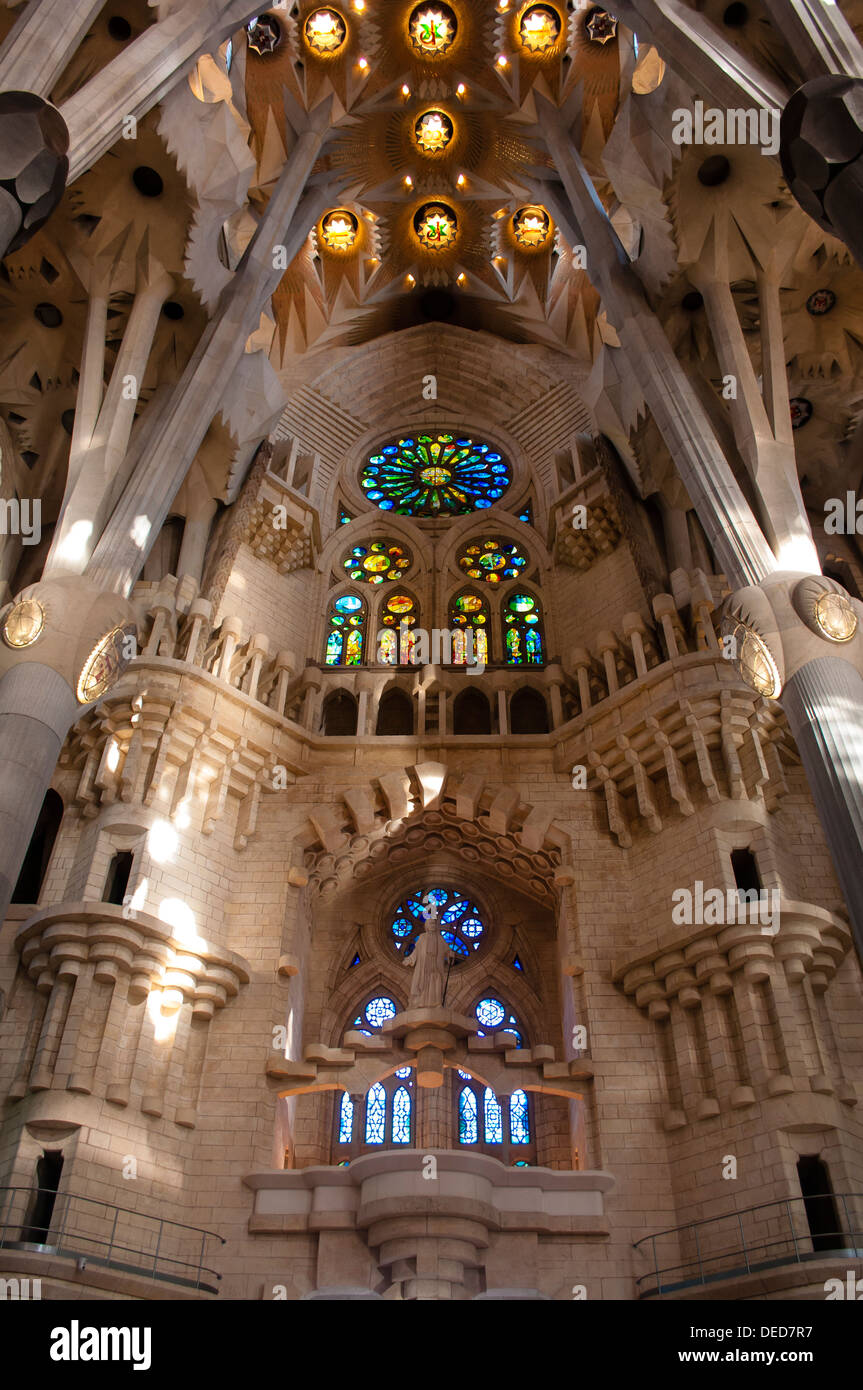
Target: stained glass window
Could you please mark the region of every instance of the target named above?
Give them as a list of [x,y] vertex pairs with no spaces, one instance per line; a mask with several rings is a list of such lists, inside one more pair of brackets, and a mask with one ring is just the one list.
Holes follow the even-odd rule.
[[364,639],[366,616],[366,605],[360,597],[349,593],[338,597],[331,602],[328,613],[325,653],[325,664],[329,666],[344,665],[360,665],[363,660]]
[[502,1108],[491,1088],[486,1088],[484,1095],[484,1130],[486,1143],[503,1143],[503,1134]]
[[339,1143],[350,1143],[353,1136],[353,1128],[354,1106],[349,1093],[345,1092],[341,1102],[339,1120]]
[[366,1020],[372,1028],[378,1028],[388,1019],[394,1017],[397,1011],[394,1001],[386,996],[379,996],[374,998],[366,1005],[365,1012]]
[[367,1096],[366,1109],[365,1140],[366,1144],[378,1144],[384,1142],[386,1129],[386,1094],[384,1088],[379,1082],[370,1088]]
[[477,1108],[477,1100],[475,1092],[467,1086],[462,1089],[459,1099],[459,1143],[474,1144],[478,1142]]
[[503,632],[507,664],[520,666],[542,664],[544,659],[541,615],[538,602],[532,595],[517,592],[511,595],[504,604],[503,617]]
[[476,1005],[475,1014],[482,1027],[479,1031],[479,1036],[484,1036],[486,1032],[495,1033],[499,1032],[512,1033],[514,1047],[520,1047],[524,1044],[516,1016],[495,996],[486,996]]
[[409,1144],[411,1135],[411,1099],[410,1094],[406,1087],[402,1086],[396,1092],[393,1100],[392,1117],[392,1143],[397,1144]]
[[522,1090],[517,1090],[510,1098],[510,1141],[515,1144],[524,1144],[530,1142],[530,1136],[527,1094]]
[[355,545],[343,561],[343,567],[351,580],[377,585],[398,578],[412,563],[411,553],[406,547],[390,539],[379,539],[371,542],[367,545]]
[[466,665],[470,640],[467,634],[473,632],[473,661],[488,665],[489,659],[488,635],[490,618],[488,604],[478,593],[466,591],[454,597],[450,604],[449,623],[453,633],[452,644],[452,660],[455,665]]
[[339,507],[338,522],[339,526],[349,524],[354,518],[347,511],[344,507]]
[[408,594],[398,591],[386,598],[381,616],[381,629],[378,635],[378,645],[377,660],[383,664],[413,664],[416,642],[413,630],[419,620],[419,611],[415,600]]
[[490,507],[501,498],[512,480],[510,470],[500,454],[488,444],[446,433],[405,438],[386,445],[370,457],[361,474],[360,482],[369,500],[385,511],[421,517],[455,516]]
[[529,525],[533,525],[533,521],[532,502],[529,500],[526,506],[518,515],[519,520]]
[[462,551],[458,563],[469,578],[496,585],[505,580],[518,578],[528,563],[526,555],[516,543],[495,537],[472,542]]
[[467,957],[478,948],[485,929],[479,908],[468,897],[452,889],[436,887],[427,890],[420,890],[401,903],[396,910],[391,926],[393,941],[397,950],[405,956],[410,955],[417,939],[425,929],[426,913],[435,907],[442,936],[453,951],[460,956]]

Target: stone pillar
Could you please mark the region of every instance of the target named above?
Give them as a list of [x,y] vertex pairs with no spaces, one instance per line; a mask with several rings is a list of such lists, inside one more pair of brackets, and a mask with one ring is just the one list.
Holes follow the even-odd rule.
[[30,0],[0,47],[0,90],[7,91],[25,89],[46,99],[102,7],[102,0]]
[[202,578],[205,555],[213,519],[217,509],[217,500],[208,495],[186,518],[180,552],[177,564],[177,571],[180,576],[190,575],[200,583]]
[[825,656],[806,662],[786,681],[781,702],[800,753],[810,788],[832,855],[835,869],[848,909],[858,955],[863,962],[863,785],[863,677],[851,664],[839,657]]
[[35,662],[12,666],[0,680],[0,766],[4,770],[0,782],[0,922],[4,919],[31,834],[53,774],[67,730],[81,707],[66,679],[50,667]]

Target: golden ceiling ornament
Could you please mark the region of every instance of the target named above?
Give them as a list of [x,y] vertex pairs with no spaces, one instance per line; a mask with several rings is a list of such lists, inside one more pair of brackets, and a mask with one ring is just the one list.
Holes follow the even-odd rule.
[[347,209],[333,209],[321,220],[321,239],[328,250],[339,252],[346,252],[352,250],[357,240],[359,226],[358,219]]
[[36,598],[28,598],[16,603],[7,614],[3,626],[3,638],[9,646],[18,649],[32,645],[40,635],[44,627],[45,619],[45,611],[43,606]]
[[76,695],[79,703],[87,704],[101,697],[119,678],[135,654],[136,631],[132,623],[125,626],[117,626],[102,636],[93,648],[84,664],[77,682]]
[[408,29],[412,45],[423,57],[435,57],[444,54],[451,48],[456,36],[458,25],[455,13],[446,4],[420,4],[410,14]]
[[520,17],[518,31],[521,45],[531,53],[535,54],[548,52],[556,43],[562,31],[562,24],[560,16],[552,7],[545,5],[530,5]]
[[550,238],[552,227],[551,220],[546,210],[541,205],[528,205],[518,210],[513,218],[512,226],[516,242],[522,249],[537,250],[546,246]]
[[812,632],[833,642],[842,643],[852,640],[858,629],[858,615],[848,594],[834,580],[822,575],[809,575],[799,582],[792,593],[792,602],[795,610]]
[[825,592],[816,601],[814,615],[822,634],[830,640],[840,643],[850,641],[856,633],[858,625],[857,616],[849,599],[837,592]]
[[777,665],[765,641],[754,628],[738,620],[734,624],[731,634],[736,645],[735,664],[742,681],[764,698],[777,699],[781,690],[781,680]]
[[420,208],[414,219],[414,228],[421,245],[428,250],[437,251],[453,246],[457,232],[457,220],[454,211],[443,203],[429,203]]
[[331,56],[340,50],[346,39],[347,27],[343,18],[336,10],[327,8],[315,10],[306,20],[304,30],[306,43],[315,53],[325,56]]
[[434,154],[442,152],[451,143],[454,133],[453,123],[447,114],[438,108],[424,112],[417,120],[414,129],[414,137],[417,145],[425,154]]

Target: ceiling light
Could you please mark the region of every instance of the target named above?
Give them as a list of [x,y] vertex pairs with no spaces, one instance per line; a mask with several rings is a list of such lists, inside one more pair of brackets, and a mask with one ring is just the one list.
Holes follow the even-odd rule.
[[503,68],[507,66],[508,61],[505,55],[501,54],[502,55],[498,55],[496,62],[498,67]]
[[407,84],[403,84],[401,89],[402,95],[406,98],[410,96],[410,89]]
[[463,188],[466,182],[464,174],[460,173],[457,178],[457,187]]
[[361,70],[365,71],[368,67],[368,60],[364,57],[360,57],[358,60],[358,66]]
[[465,83],[459,83],[457,89],[457,95],[460,97],[464,96],[466,91]]

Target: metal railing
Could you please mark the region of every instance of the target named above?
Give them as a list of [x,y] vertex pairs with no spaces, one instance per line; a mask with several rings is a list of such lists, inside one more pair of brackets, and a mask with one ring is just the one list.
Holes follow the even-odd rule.
[[863,1193],[846,1193],[781,1199],[661,1231],[634,1243],[634,1249],[651,1260],[652,1269],[636,1278],[640,1297],[649,1297],[757,1272],[792,1263],[804,1263],[830,1254],[850,1258],[863,1258],[863,1222],[849,1210],[849,1203],[857,1203],[858,1212],[863,1211]]
[[209,1240],[224,1245],[226,1240],[215,1233],[73,1193],[38,1187],[0,1187],[0,1249],[26,1250],[86,1262],[217,1294],[221,1274],[205,1264]]

